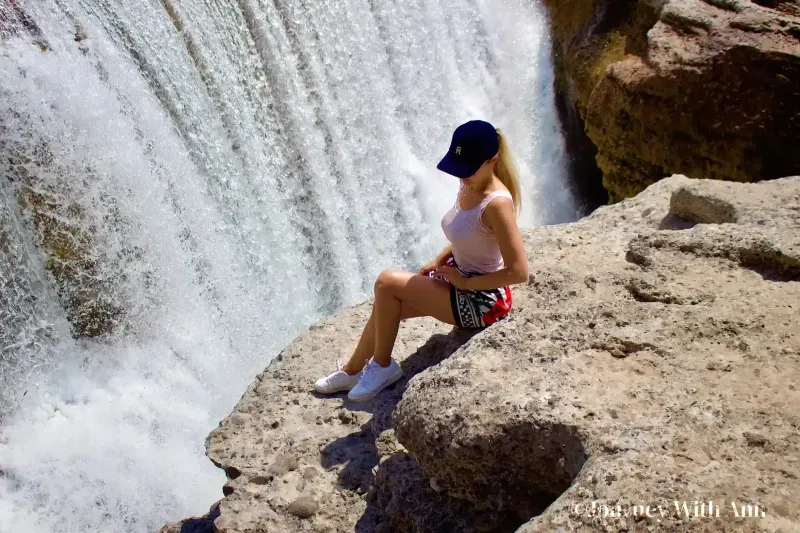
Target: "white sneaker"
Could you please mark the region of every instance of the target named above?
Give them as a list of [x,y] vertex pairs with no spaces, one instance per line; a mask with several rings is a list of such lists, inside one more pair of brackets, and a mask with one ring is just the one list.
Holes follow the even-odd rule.
[[370,360],[363,370],[360,378],[356,386],[352,388],[348,394],[348,399],[356,401],[362,401],[374,397],[382,390],[402,377],[403,373],[402,369],[394,359],[390,357],[390,366],[384,367],[373,360]]
[[363,371],[353,375],[347,374],[342,368],[341,360],[337,358],[337,370],[329,375],[319,379],[315,383],[315,390],[320,393],[329,394],[352,389],[358,383]]

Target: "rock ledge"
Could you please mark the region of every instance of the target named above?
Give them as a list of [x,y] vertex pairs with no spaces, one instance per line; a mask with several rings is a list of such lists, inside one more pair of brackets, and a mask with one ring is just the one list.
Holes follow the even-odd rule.
[[[604,208],[577,223],[524,230],[532,277],[517,289],[511,317],[473,336],[423,318],[403,323],[395,352],[407,375],[374,402],[361,405],[309,393],[314,379],[350,350],[371,308],[365,302],[319,323],[288,346],[250,386],[235,409],[207,438],[207,455],[229,475],[215,523],[218,532],[372,531],[419,532],[524,531],[800,531],[800,291],[800,178],[786,178],[754,185],[698,180],[677,176],[658,182],[636,197]],[[685,503],[691,516],[696,500],[715,503],[719,518],[694,518],[675,511],[674,502]],[[736,518],[731,505],[759,505],[759,518]],[[161,531],[179,531],[178,523]]]

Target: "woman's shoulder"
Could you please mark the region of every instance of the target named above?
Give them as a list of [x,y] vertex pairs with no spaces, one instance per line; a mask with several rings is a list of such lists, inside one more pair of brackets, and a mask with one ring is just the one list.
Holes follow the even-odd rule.
[[513,201],[513,197],[509,190],[505,186],[501,186],[489,191],[485,197],[483,202],[486,207],[490,205],[498,205],[506,203],[502,201],[498,202],[494,201],[500,198],[504,198]]
[[505,187],[501,187],[492,191],[487,195],[482,203],[480,211],[480,217],[481,225],[487,230],[492,231],[494,224],[506,218],[506,214],[510,209],[513,214],[514,206],[513,197]]
[[503,197],[512,198],[512,194],[501,180],[495,176],[493,180],[491,188],[488,192],[487,197],[491,196],[493,198],[499,197]]

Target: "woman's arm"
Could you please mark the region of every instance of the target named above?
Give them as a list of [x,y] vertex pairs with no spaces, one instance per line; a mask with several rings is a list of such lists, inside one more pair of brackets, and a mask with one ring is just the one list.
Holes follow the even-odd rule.
[[466,290],[488,290],[525,282],[528,278],[528,265],[524,245],[514,212],[512,200],[507,198],[498,198],[489,203],[483,213],[482,222],[494,232],[504,261],[505,267],[493,273],[466,278],[456,281],[458,288]]

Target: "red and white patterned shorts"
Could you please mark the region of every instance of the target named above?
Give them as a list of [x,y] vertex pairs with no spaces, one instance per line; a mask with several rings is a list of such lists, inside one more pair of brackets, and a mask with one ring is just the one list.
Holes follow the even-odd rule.
[[[450,284],[450,295],[451,305],[456,325],[463,328],[485,328],[503,318],[509,313],[512,303],[512,296],[510,286],[505,286],[497,289],[481,290],[465,290],[459,289]],[[479,276],[483,274],[465,271],[458,267],[452,255],[446,260],[446,266],[454,267],[465,277]]]

